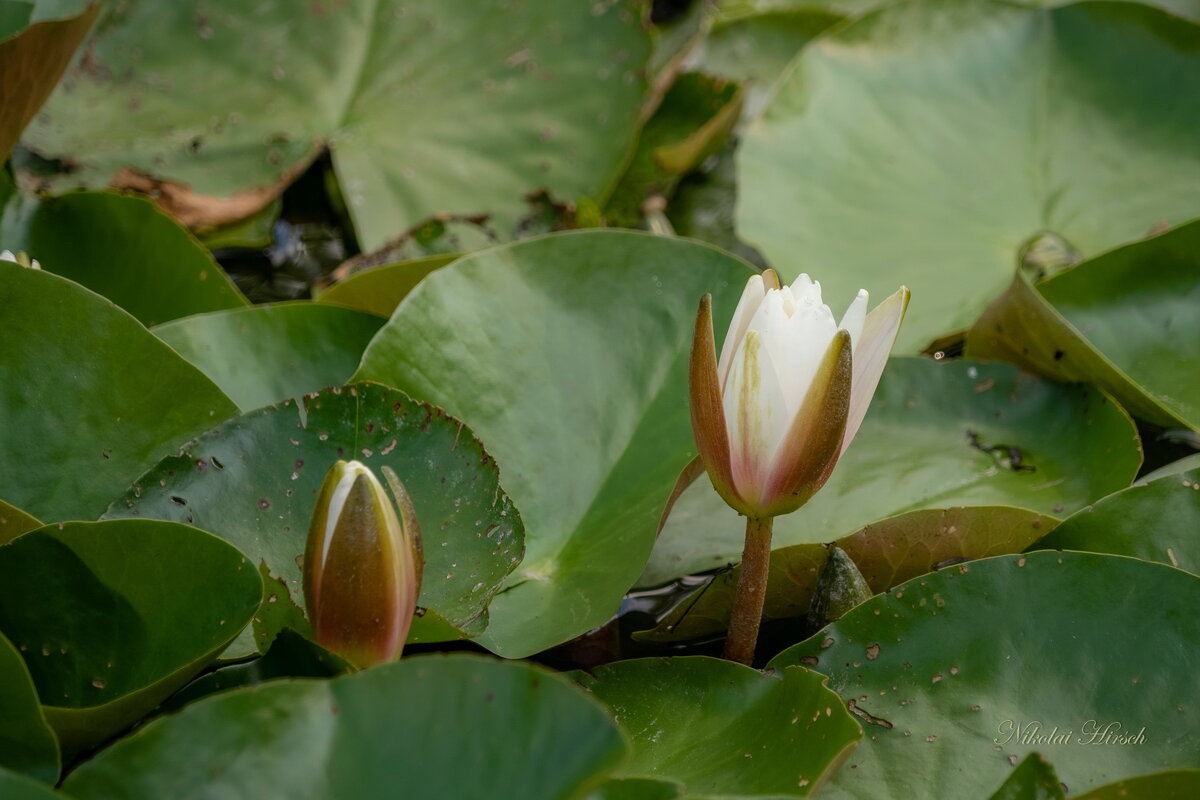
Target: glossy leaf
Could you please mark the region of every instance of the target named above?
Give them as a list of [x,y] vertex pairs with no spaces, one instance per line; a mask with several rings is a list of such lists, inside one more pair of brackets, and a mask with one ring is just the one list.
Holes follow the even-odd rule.
[[1200,576],[1200,468],[1157,479],[1147,484],[1132,487],[1108,496],[1069,517],[1057,528],[1029,549],[1066,549],[1131,556],[1174,566]]
[[[1058,523],[1055,519],[1024,509],[995,506],[982,506],[912,511],[885,519],[833,543],[852,559],[873,593],[882,592],[912,578],[958,562],[1004,554],[1019,553]],[[779,548],[772,551],[763,620],[798,619],[810,613],[813,594],[831,548],[812,542]],[[741,570],[739,566],[717,575],[677,602],[654,629],[634,634],[637,639],[649,641],[685,641],[724,632]]]
[[[150,517],[185,522],[209,530],[240,548],[255,564],[265,563],[269,575],[285,582],[287,594],[268,593],[264,603],[303,606],[300,567],[317,493],[328,469],[336,460],[356,457],[375,470],[389,465],[408,487],[424,537],[425,569],[419,605],[426,610],[414,622],[409,642],[441,641],[477,635],[487,626],[489,601],[521,557],[523,530],[519,516],[499,485],[497,467],[469,429],[440,410],[415,401],[396,390],[373,384],[357,384],[304,397],[302,413],[292,401],[254,411],[218,426],[154,467],[108,509],[106,517]],[[243,642],[231,655],[265,649],[279,627],[259,624],[255,643]],[[272,618],[281,627],[287,618]]]
[[1200,791],[1200,770],[1176,770],[1140,776],[1112,783],[1077,796],[1077,800],[1192,800]]
[[[60,756],[58,742],[43,713],[33,680],[19,652],[4,635],[0,633],[0,709],[4,710],[0,722],[0,776],[5,768],[51,784],[59,780]],[[3,781],[0,777],[0,796],[9,797],[3,790]]]
[[5,500],[44,520],[93,519],[135,478],[188,437],[236,413],[236,407],[211,381],[109,301],[70,281],[51,274],[0,261],[0,328],[11,345],[0,349],[0,486],[4,487]]
[[247,306],[247,301],[211,255],[188,231],[144,198],[109,192],[75,192],[51,199],[18,194],[7,202],[0,217],[0,239],[8,249],[22,249],[38,259],[43,269],[64,276],[107,298],[148,326],[199,313]]
[[417,656],[331,681],[285,681],[214,697],[149,725],[80,766],[63,786],[77,800],[157,800],[168,797],[189,800],[218,796],[232,800],[285,796],[299,800],[341,797],[369,800],[396,797],[398,790],[411,797],[483,800],[501,796],[539,800],[570,800],[603,781],[627,747],[603,708],[554,673],[522,663],[492,661],[469,655]]
[[1059,380],[1092,382],[1107,390],[1136,416],[1161,425],[1200,428],[1200,372],[1194,368],[1200,356],[1200,247],[1200,220],[1146,240],[1113,250],[1034,284],[1020,271],[1008,291],[988,308],[969,335],[968,352],[986,358],[999,358]]
[[[50,16],[33,3],[4,0],[0,15],[4,24],[0,25],[0,95],[4,100],[0,115],[0,164],[7,161],[23,130],[49,96],[68,66],[76,49],[87,35],[100,11],[100,3],[79,4],[61,10],[65,13]],[[26,24],[23,30],[13,31]]]
[[777,668],[802,663],[829,676],[829,684],[860,717],[866,736],[821,797],[842,798],[986,796],[1010,775],[1011,767],[1033,751],[1045,753],[1072,794],[1118,779],[1158,770],[1200,767],[1200,735],[1187,712],[1200,687],[1200,655],[1194,646],[1200,627],[1194,608],[1200,600],[1200,578],[1173,568],[1122,557],[1077,553],[1040,552],[982,560],[914,579],[859,606],[829,628],[777,656],[769,665]]
[[899,352],[914,352],[945,332],[966,328],[1004,286],[1023,244],[1049,231],[1086,256],[1144,236],[1157,225],[1178,223],[1194,215],[1200,200],[1200,162],[1189,131],[1200,125],[1200,106],[1190,101],[1200,90],[1200,27],[1189,21],[1140,4],[1093,2],[1038,9],[1005,3],[923,0],[889,5],[826,34],[806,46],[781,79],[762,117],[749,127],[740,152],[738,229],[787,280],[814,264],[838,265],[825,282],[827,296],[849,298],[862,285],[878,297],[891,291],[899,275],[913,291],[913,301],[898,343]]
[[645,85],[641,72],[650,51],[636,3],[479,2],[458,0],[416,6],[395,0],[308,4],[299,13],[289,3],[250,8],[238,0],[213,0],[203,8],[141,0],[130,4],[91,39],[89,63],[75,67],[26,134],[25,143],[43,156],[68,159],[80,168],[51,180],[51,187],[121,185],[152,189],[186,224],[218,224],[247,216],[275,198],[326,145],[363,249],[369,251],[438,213],[490,214],[493,221],[512,223],[525,212],[524,195],[542,186],[559,198],[602,197],[612,188],[635,136]]
[[245,411],[344,384],[356,368],[364,348],[382,324],[377,317],[356,311],[299,301],[187,317],[155,328],[152,332],[206,374]]
[[696,243],[630,232],[600,231],[554,235],[475,253],[432,274],[409,296],[366,351],[357,377],[383,381],[441,406],[470,425],[499,462],[506,487],[528,528],[527,556],[492,606],[492,624],[480,643],[507,657],[522,657],[579,635],[610,617],[642,567],[653,542],[662,504],[681,469],[694,454],[686,394],[687,363],[698,299],[706,292],[714,293],[718,326],[726,326],[750,268],[717,249]]
[[675,782],[664,781],[641,778],[619,778],[606,782],[588,796],[586,800],[676,800],[681,797],[681,786]]
[[0,499],[0,545],[5,544],[20,535],[31,530],[41,527],[43,523],[27,513]]
[[804,797],[815,791],[862,735],[836,695],[823,685],[823,677],[802,668],[781,669],[774,677],[732,662],[702,657],[681,657],[670,659],[644,659],[617,662],[593,669],[593,676],[580,676],[579,681],[609,709],[633,742],[632,758],[620,771],[623,776],[674,780],[684,785],[689,793],[788,794]]
[[401,300],[409,294],[418,283],[434,271],[455,260],[458,255],[437,255],[375,267],[357,272],[338,282],[318,295],[317,302],[354,309],[385,318],[389,318]]
[[1013,771],[997,791],[990,796],[989,800],[1065,800],[1064,794],[1052,765],[1047,762],[1040,754],[1035,752],[1026,757]]
[[[824,487],[803,509],[775,520],[774,547],[832,541],[879,520],[914,509],[997,505],[1018,506],[1060,518],[1101,497],[1130,485],[1141,461],[1139,441],[1129,417],[1100,392],[1081,386],[1066,386],[1025,376],[1012,366],[958,360],[940,363],[926,358],[891,358],[861,430]],[[684,574],[711,569],[740,561],[742,525],[702,478],[683,493],[673,508],[640,584],[655,585]]]
[[134,520],[50,525],[29,533],[0,549],[0,630],[16,646],[29,669],[46,715],[67,754],[95,745],[141,718],[213,660],[248,622],[261,597],[262,587],[256,571],[239,551],[207,533],[170,522]]

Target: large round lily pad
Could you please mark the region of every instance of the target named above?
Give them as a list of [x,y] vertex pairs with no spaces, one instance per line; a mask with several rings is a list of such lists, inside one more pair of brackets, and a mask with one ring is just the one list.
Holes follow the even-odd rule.
[[751,271],[743,262],[703,244],[630,232],[600,231],[560,234],[477,252],[431,274],[408,296],[365,353],[357,376],[394,385],[444,408],[471,426],[499,462],[505,485],[528,528],[527,556],[492,607],[492,626],[480,643],[506,656],[519,657],[553,646],[606,621],[642,568],[652,544],[662,504],[682,467],[695,455],[688,410],[686,370],[698,300],[706,291],[715,294],[718,326],[724,326]]
[[214,659],[247,624],[261,597],[262,586],[254,566],[235,548],[208,533],[172,522],[127,520],[92,523],[82,522],[47,526],[24,535],[0,549],[0,630],[17,648],[29,670],[49,722],[68,754],[95,745],[142,717]]
[[862,733],[835,693],[825,687],[823,677],[802,668],[784,668],[771,677],[736,663],[704,657],[681,657],[669,659],[656,658],[614,662],[579,678],[583,686],[608,707],[634,744],[631,759],[620,771],[623,776],[672,780],[683,784],[689,793],[766,794],[774,793],[806,796],[815,791],[857,742]]
[[153,191],[187,223],[220,223],[247,216],[273,199],[326,145],[331,150],[335,172],[364,250],[373,250],[423,220],[438,213],[487,214],[507,228],[526,212],[525,195],[542,186],[560,198],[603,197],[611,188],[633,143],[645,88],[644,67],[650,48],[636,2],[562,3],[551,0],[446,0],[436,3],[367,0],[250,6],[239,0],[212,0],[202,6],[137,0],[106,19],[89,43],[88,58],[73,69],[25,134],[25,144],[45,156],[67,160],[74,169],[50,181],[51,187],[125,185]]
[[[59,776],[60,758],[58,742],[43,713],[33,681],[21,655],[5,635],[0,634],[0,706],[4,711],[0,721],[0,769],[9,769],[49,783],[57,782]],[[0,796],[9,796],[0,791]]]
[[821,796],[835,798],[924,797],[981,797],[994,790],[1022,758],[1035,751],[1045,753],[1072,794],[1119,779],[1159,770],[1200,767],[1200,732],[1193,723],[1200,686],[1200,652],[1194,647],[1200,632],[1200,578],[1177,569],[1124,557],[1077,553],[1039,552],[981,560],[914,579],[853,609],[832,626],[777,656],[770,666],[804,664],[829,676],[829,684],[862,720],[865,738]]
[[154,334],[203,371],[245,411],[345,383],[357,367],[364,348],[382,324],[378,317],[363,312],[300,301],[188,317],[154,328]]
[[1200,342],[1200,221],[1195,221],[1161,235],[1108,252],[1035,284],[1021,271],[1007,292],[990,306],[969,334],[968,353],[986,358],[999,358],[1060,380],[1093,382],[1109,391],[1135,415],[1157,424],[1200,429]]
[[[774,544],[777,548],[801,543],[830,542],[884,518],[915,509],[981,505],[1018,506],[1060,518],[1097,499],[1129,485],[1141,462],[1139,439],[1130,418],[1101,392],[1078,385],[1066,386],[1024,375],[1010,365],[959,360],[941,363],[923,358],[892,358],[887,367],[865,422],[824,488],[798,512],[775,519]],[[701,477],[676,501],[640,583],[646,585],[740,561],[744,522],[717,497],[706,477]]]
[[48,273],[0,261],[0,325],[7,345],[0,349],[0,480],[5,500],[44,520],[96,519],[113,497],[126,489],[130,482],[188,437],[238,412],[232,402],[205,376],[111,302],[70,281]]
[[80,766],[63,786],[77,800],[139,800],[222,798],[245,800],[284,796],[301,800],[338,797],[372,800],[405,796],[417,798],[568,800],[586,795],[589,787],[602,783],[628,747],[603,708],[562,677],[524,663],[490,661],[473,655],[415,657],[330,681],[283,681],[207,699],[151,724]]
[[376,471],[386,464],[396,472],[412,498],[423,535],[425,567],[419,604],[424,610],[413,623],[409,641],[439,641],[480,634],[487,625],[487,606],[503,580],[521,559],[523,532],[520,518],[500,486],[496,464],[463,423],[392,388],[361,383],[304,397],[300,406],[291,400],[234,418],[184,446],[180,454],[161,461],[108,509],[107,518],[139,516],[185,522],[209,530],[240,548],[257,565],[263,565],[270,581],[263,611],[258,615],[257,648],[264,650],[287,617],[272,616],[290,603],[303,608],[300,567],[317,493],[328,469],[338,459],[358,459]]
[[762,117],[748,128],[740,154],[739,232],[787,277],[813,271],[831,296],[849,298],[861,285],[882,297],[901,279],[914,294],[897,346],[910,353],[947,331],[966,328],[1008,281],[1024,242],[1049,231],[1085,257],[1142,237],[1157,226],[1191,219],[1200,205],[1200,156],[1191,133],[1200,123],[1200,26],[1157,9],[1133,3],[1090,2],[1040,9],[997,1],[922,0],[887,5],[811,42],[786,71]]

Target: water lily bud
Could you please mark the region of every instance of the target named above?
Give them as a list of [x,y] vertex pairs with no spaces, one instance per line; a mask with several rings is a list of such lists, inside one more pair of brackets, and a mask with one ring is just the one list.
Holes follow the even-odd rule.
[[380,482],[368,467],[357,461],[337,461],[328,472],[317,499],[305,551],[303,576],[306,605],[316,641],[361,668],[398,659],[407,637],[419,595],[421,572],[420,536],[412,504],[402,484],[387,467],[383,468],[397,502],[394,506]]
[[25,252],[20,252],[15,254],[9,250],[4,250],[0,252],[0,261],[8,261],[24,267],[39,270],[41,269],[40,263],[35,259],[31,259]]
[[823,485],[861,424],[893,345],[908,302],[909,292],[903,287],[867,314],[868,293],[861,290],[838,323],[821,297],[821,285],[803,274],[790,286],[781,286],[773,270],[749,279],[726,336],[718,363],[715,347],[710,296],[702,299],[696,323],[689,375],[692,424],[699,452],[716,490],[728,504],[749,518],[763,518],[788,513],[800,507]]

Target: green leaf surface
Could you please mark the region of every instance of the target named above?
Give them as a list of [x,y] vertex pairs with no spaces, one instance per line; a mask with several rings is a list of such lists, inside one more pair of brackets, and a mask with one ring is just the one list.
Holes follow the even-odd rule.
[[70,279],[109,299],[148,326],[197,313],[247,306],[247,301],[209,253],[189,232],[144,198],[109,192],[73,192],[57,198],[41,198],[19,194],[7,203],[0,218],[0,237],[6,249],[21,249],[38,259],[43,269]]
[[388,319],[402,299],[408,295],[418,283],[434,271],[455,260],[458,255],[438,255],[370,268],[353,274],[322,292],[316,299],[319,303],[335,305],[358,310]]
[[[874,523],[833,543],[852,559],[873,593],[883,592],[914,577],[963,561],[1022,551],[1056,525],[1058,520],[1025,509],[997,506],[980,506],[912,511]],[[763,615],[765,621],[801,618],[809,613],[813,595],[831,549],[822,544],[810,543],[773,549]],[[740,565],[716,576],[683,598],[660,621],[654,629],[635,634],[635,638],[648,641],[685,641],[725,632],[741,570]]]
[[1159,478],[1177,474],[1194,469],[1200,468],[1200,453],[1187,456],[1165,465],[1156,470],[1143,475],[1136,481],[1134,485],[1143,485]]
[[18,508],[0,499],[0,546],[24,533],[42,526],[41,521]]
[[587,800],[675,800],[681,797],[682,788],[677,782],[655,780],[642,778],[622,778],[609,780],[587,797]]
[[211,381],[111,302],[70,281],[45,272],[0,261],[0,327],[9,346],[0,349],[0,481],[7,501],[44,520],[95,519],[112,499],[179,442],[238,412],[235,406]]
[[[4,709],[0,721],[0,776],[6,768],[53,785],[59,779],[60,757],[58,742],[46,719],[38,699],[37,690],[21,655],[5,635],[0,634],[0,709]],[[4,781],[0,777],[0,790]],[[10,796],[0,791],[0,796]]]
[[1176,770],[1140,776],[1119,781],[1087,792],[1077,796],[1077,800],[1193,800],[1200,792],[1200,770]]
[[[1130,484],[1142,460],[1135,428],[1125,413],[1098,390],[1076,385],[1066,386],[1024,375],[1010,365],[959,360],[942,362],[921,358],[892,358],[887,367],[862,428],[823,489],[798,512],[775,519],[774,547],[833,541],[881,519],[914,509],[997,505],[1018,506],[1059,518]],[[740,561],[744,524],[701,476],[675,503],[640,585],[656,585],[672,578]]]
[[18,648],[34,681],[46,715],[67,754],[94,746],[142,717],[213,660],[249,621],[263,591],[256,571],[240,552],[210,534],[175,523],[145,520],[53,524],[29,533],[0,549],[0,630]]
[[1200,288],[1200,221],[1195,221],[1158,236],[1110,251],[1034,284],[1020,271],[1008,291],[990,306],[969,334],[968,354],[1006,360],[1057,380],[1093,382],[1112,394],[1136,416],[1161,425],[1200,429],[1200,358]]
[[857,607],[829,628],[777,656],[769,665],[777,668],[803,663],[829,676],[829,684],[863,721],[866,736],[821,796],[832,798],[930,797],[980,797],[996,789],[1021,759],[1034,751],[1048,755],[1071,794],[1145,772],[1200,766],[1200,733],[1192,723],[1195,701],[1200,695],[1200,654],[1193,645],[1200,634],[1200,618],[1193,612],[1200,599],[1200,579],[1181,570],[1128,558],[1081,553],[1040,552],[1017,556],[1000,556],[914,579]]
[[861,730],[834,693],[824,686],[824,677],[803,668],[780,669],[773,677],[733,662],[703,657],[682,657],[621,661],[593,669],[593,676],[581,675],[580,682],[609,709],[633,743],[632,757],[621,770],[621,776],[676,780],[690,793],[787,794],[804,797],[815,791],[861,737]]
[[1200,467],[1192,470],[1156,479],[1145,485],[1134,486],[1108,496],[1067,518],[1060,526],[1036,543],[1031,549],[1063,549],[1131,556],[1170,565],[1200,575]]
[[1014,770],[997,791],[990,796],[988,800],[1065,800],[1063,791],[1052,765],[1038,753],[1034,752],[1027,756]]
[[0,766],[0,795],[7,800],[64,800],[65,795],[54,791],[47,785],[15,772],[14,773]]
[[277,797],[312,800],[337,797],[371,800],[403,796],[465,800],[566,800],[584,796],[607,776],[628,747],[602,707],[560,676],[523,663],[493,661],[470,655],[419,656],[329,681],[285,681],[218,696],[150,724],[84,764],[69,777],[63,788],[80,800],[139,800],[221,798],[244,800]]
[[850,299],[861,286],[882,297],[901,279],[914,296],[896,347],[911,353],[946,332],[966,328],[1008,281],[1022,243],[1049,231],[1086,256],[1141,237],[1157,225],[1184,222],[1200,207],[1200,157],[1189,132],[1200,125],[1200,105],[1191,101],[1200,91],[1200,26],[1135,3],[1087,2],[1043,10],[1002,3],[923,0],[889,5],[822,36],[804,49],[782,78],[766,110],[748,130],[740,152],[739,231],[787,278],[812,270],[830,297]]
[[245,411],[344,384],[355,371],[366,345],[383,324],[375,315],[301,300],[189,317],[156,327],[152,332],[206,374]]
[[41,6],[59,6],[54,10],[66,12],[59,18],[48,18],[46,12],[51,9],[39,8],[37,4],[4,0],[0,4],[0,99],[0,163],[7,161],[22,132],[47,99],[67,68],[76,49],[90,30],[101,8],[100,3],[92,3],[85,7],[80,4],[42,3]]
[[697,243],[631,232],[591,231],[548,236],[472,254],[429,276],[403,303],[366,352],[356,377],[382,381],[437,404],[472,426],[501,466],[505,486],[528,528],[526,558],[492,606],[492,624],[480,643],[506,657],[523,657],[579,635],[609,619],[646,562],[663,504],[680,470],[695,454],[688,412],[686,371],[698,301],[705,292],[714,293],[718,325],[726,325],[750,271],[746,264],[714,248]]
[[[280,597],[270,590],[263,605],[292,603],[303,608],[300,567],[317,493],[330,466],[338,459],[358,459],[376,471],[386,464],[402,479],[414,503],[424,542],[425,567],[419,604],[426,612],[414,620],[409,642],[441,641],[476,635],[487,626],[487,605],[522,555],[523,530],[520,518],[499,485],[496,465],[469,429],[440,410],[415,401],[398,391],[374,384],[357,384],[304,397],[302,411],[291,401],[254,411],[217,426],[147,472],[123,497],[111,503],[106,518],[140,516],[184,522],[209,530],[240,548],[255,564],[265,563],[270,578],[283,580],[288,591]],[[257,624],[256,649],[264,649],[279,628]]]
[[579,3],[455,0],[417,5],[396,0],[352,0],[296,6],[279,1],[252,7],[238,0],[212,0],[204,8],[139,0],[110,17],[91,40],[89,63],[76,66],[26,133],[25,144],[44,156],[69,159],[79,170],[51,179],[51,187],[139,183],[160,188],[189,224],[222,222],[246,216],[273,199],[325,146],[332,151],[333,166],[364,251],[369,251],[435,213],[488,214],[505,228],[525,211],[524,195],[542,186],[562,199],[605,196],[615,183],[634,139],[645,88],[644,68],[651,48],[636,2]]

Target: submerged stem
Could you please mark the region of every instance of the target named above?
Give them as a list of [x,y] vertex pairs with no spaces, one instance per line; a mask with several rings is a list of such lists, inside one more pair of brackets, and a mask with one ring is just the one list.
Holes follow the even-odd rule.
[[764,603],[770,562],[773,516],[759,519],[747,518],[745,542],[742,562],[723,655],[725,659],[748,665],[753,661]]

